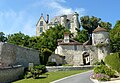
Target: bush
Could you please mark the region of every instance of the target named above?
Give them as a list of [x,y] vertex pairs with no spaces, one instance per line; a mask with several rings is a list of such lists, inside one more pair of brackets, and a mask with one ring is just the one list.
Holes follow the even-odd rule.
[[109,75],[107,76],[114,77],[115,73],[115,71],[114,71],[110,68],[106,67],[108,66],[102,65],[100,65],[94,68],[94,73],[99,74],[99,73]]
[[108,65],[119,73],[120,73],[120,53],[116,53],[109,55],[105,57],[105,61],[107,65],[108,63]]
[[92,64],[95,65],[105,65],[104,61],[103,60],[99,61],[101,62],[97,61],[94,63]]
[[50,56],[51,56],[52,52],[52,51],[46,48],[42,48],[41,50],[40,59],[42,65],[46,65]]
[[42,70],[42,73],[45,73],[46,72],[46,68],[45,65],[37,65],[33,67],[35,68],[34,69]]
[[57,66],[56,62],[49,62],[45,65],[50,66]]
[[46,67],[43,65],[39,65],[35,66],[29,70],[27,72],[26,70],[25,77],[25,78],[29,78],[33,77],[34,79],[39,77],[39,75],[41,75],[46,72]]

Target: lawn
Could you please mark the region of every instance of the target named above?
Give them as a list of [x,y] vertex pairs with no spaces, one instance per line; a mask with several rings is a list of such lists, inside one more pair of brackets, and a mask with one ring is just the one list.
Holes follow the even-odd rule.
[[48,74],[48,77],[46,78],[32,79],[34,78],[27,79],[19,80],[15,82],[12,83],[50,83],[50,82],[61,78],[75,74],[87,71],[89,70],[73,70],[71,71],[64,71],[50,72],[45,73]]

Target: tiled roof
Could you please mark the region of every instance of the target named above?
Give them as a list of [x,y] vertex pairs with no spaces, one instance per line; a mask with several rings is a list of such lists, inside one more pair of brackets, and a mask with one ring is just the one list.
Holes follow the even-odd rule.
[[82,45],[82,44],[72,39],[71,38],[69,43],[64,43],[63,39],[58,39],[57,42],[58,40],[58,45]]
[[102,29],[99,25],[93,32],[93,33],[97,32],[101,32],[102,31],[107,32],[107,30],[103,28]]

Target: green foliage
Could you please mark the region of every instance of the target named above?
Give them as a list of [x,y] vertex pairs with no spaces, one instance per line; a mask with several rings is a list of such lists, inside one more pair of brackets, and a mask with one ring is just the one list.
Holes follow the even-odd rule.
[[113,77],[115,75],[115,71],[114,71],[110,68],[106,67],[108,66],[102,65],[98,65],[98,66],[94,68],[94,73],[99,74],[99,73],[109,75],[107,76]]
[[112,24],[108,22],[103,22],[102,20],[99,24],[100,26],[104,28],[108,31],[110,31],[112,26]]
[[[89,70],[72,70],[70,71],[57,71],[49,72],[45,73],[48,74],[48,77],[43,79],[27,79],[19,80],[12,83],[49,83],[56,80],[66,77],[72,75],[80,73],[87,71]],[[44,74],[43,75],[44,77]]]
[[94,63],[92,64],[95,65],[105,65],[105,63],[102,59],[101,61],[97,61]]
[[[60,25],[56,25],[58,26],[52,27],[46,31],[46,32],[41,35],[41,41],[42,39],[41,44],[42,47],[50,49],[51,51],[55,51],[55,50],[57,46],[57,39],[63,39],[64,35],[64,32],[69,32],[67,33],[71,34],[69,30],[68,29],[64,29],[66,28]],[[47,41],[47,42],[46,43],[46,41]]]
[[92,16],[93,17],[86,16],[84,16],[80,18],[81,24],[82,27],[88,31],[90,42],[91,45],[92,43],[92,35],[91,37],[93,30],[94,32],[94,28],[95,30],[98,26],[99,25],[103,28],[108,29],[106,30],[110,30],[112,25],[108,22],[104,22],[100,20],[102,19]]
[[7,41],[7,37],[4,36],[6,35],[2,32],[0,32],[0,42],[6,42]]
[[47,62],[46,66],[57,66],[56,62]]
[[107,64],[112,68],[116,70],[116,71],[120,73],[120,53],[115,53],[110,55],[109,55],[105,57],[105,60],[106,64]]
[[48,61],[49,56],[52,54],[52,51],[46,48],[42,48],[41,51],[41,55],[40,56],[41,60],[41,64],[46,65]]
[[38,78],[39,78],[39,76],[46,72],[46,67],[43,65],[38,65],[36,66],[35,66],[31,69],[27,71],[26,72],[25,76],[23,77],[27,78],[31,78],[31,77],[35,79]]
[[83,43],[86,42],[89,38],[88,39],[88,34],[87,30],[83,29],[84,30],[79,31],[81,30],[77,30],[77,34],[75,38],[74,37],[75,40],[81,42],[79,43]]
[[113,29],[111,29],[110,33],[110,37],[111,41],[110,44],[112,53],[113,52],[120,52],[120,20],[118,20],[115,25]]
[[20,33],[16,33],[9,35],[8,34],[8,38],[7,42],[13,44],[21,46],[23,46],[27,47],[29,45],[28,41],[30,37],[27,35],[22,34],[24,33],[18,32]]
[[98,25],[101,19],[93,16],[91,17],[88,16],[84,16],[80,18],[82,27],[87,30],[88,30],[88,33],[91,34],[92,34],[92,31],[96,28],[97,28]]

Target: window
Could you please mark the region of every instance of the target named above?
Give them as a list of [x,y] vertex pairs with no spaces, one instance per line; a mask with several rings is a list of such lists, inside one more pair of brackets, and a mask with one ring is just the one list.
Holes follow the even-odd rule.
[[43,21],[40,21],[40,26],[43,26]]
[[40,27],[40,33],[43,32],[43,27]]

